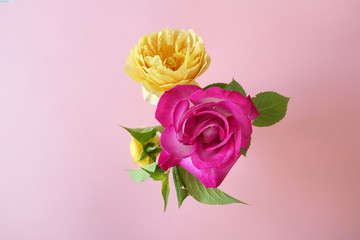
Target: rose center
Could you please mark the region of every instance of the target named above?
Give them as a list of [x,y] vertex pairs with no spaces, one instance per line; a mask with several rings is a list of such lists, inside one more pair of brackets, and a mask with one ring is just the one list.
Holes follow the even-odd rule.
[[170,58],[166,58],[164,62],[164,64],[166,67],[174,70],[174,69],[176,66],[177,65],[176,62],[173,57],[168,57]]
[[180,68],[184,61],[185,55],[181,53],[174,53],[172,57],[168,57],[163,61],[163,65],[168,68],[174,70],[176,70]]
[[220,135],[219,137],[219,128],[217,127],[210,127],[206,129],[205,129],[202,134],[203,139],[205,143],[209,143],[216,139],[219,139]]

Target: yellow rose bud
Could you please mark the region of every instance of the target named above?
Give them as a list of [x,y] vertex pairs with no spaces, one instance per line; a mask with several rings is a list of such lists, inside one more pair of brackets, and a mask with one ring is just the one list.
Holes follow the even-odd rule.
[[[144,167],[155,162],[149,155],[151,155],[156,158],[159,154],[158,152],[148,153],[146,153],[147,150],[143,148],[142,144],[138,141],[135,138],[131,137],[130,148],[130,153],[132,157],[134,160],[133,162],[137,163],[139,166]],[[147,144],[144,145],[149,145],[149,143],[154,146],[158,146],[159,144],[160,139],[158,135],[155,135],[155,137],[149,140]],[[140,158],[144,157],[143,158],[143,159]]]
[[177,85],[198,84],[193,80],[201,75],[208,67],[210,63],[210,58],[206,53],[202,38],[191,30],[186,31],[182,30],[176,30],[164,29],[163,31],[152,33],[144,36],[140,38],[138,44],[131,49],[130,54],[127,58],[124,70],[128,75],[136,81],[142,84],[142,90],[145,101],[156,104],[163,92],[168,90]]

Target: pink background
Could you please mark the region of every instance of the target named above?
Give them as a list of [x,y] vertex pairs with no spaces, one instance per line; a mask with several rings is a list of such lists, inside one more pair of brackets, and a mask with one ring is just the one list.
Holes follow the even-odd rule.
[[[184,239],[304,240],[360,240],[360,163],[359,159],[360,115],[359,107],[360,73],[360,0],[321,0],[189,1],[119,1],[48,1],[42,0],[17,1],[0,6],[0,240],[102,240],[135,239]],[[224,191],[253,205],[206,206],[191,199],[186,200],[181,210],[177,210],[175,192],[171,192],[168,211],[163,214],[159,183],[150,181],[142,184],[134,184],[128,177],[126,169],[137,168],[132,162],[128,149],[129,137],[117,124],[133,127],[157,124],[153,116],[155,108],[142,101],[140,87],[122,71],[129,50],[143,34],[160,30],[165,27],[193,29],[202,36],[212,60],[210,68],[198,81],[203,85],[218,81],[229,82],[233,76],[253,95],[261,91],[274,90],[291,97],[288,115],[282,123],[270,128],[254,129],[253,143],[247,158],[241,158],[221,186]]]

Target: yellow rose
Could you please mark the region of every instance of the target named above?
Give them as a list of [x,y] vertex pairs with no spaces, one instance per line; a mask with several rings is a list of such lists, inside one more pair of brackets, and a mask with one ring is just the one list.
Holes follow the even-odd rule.
[[137,163],[139,166],[144,167],[154,162],[156,158],[159,154],[159,145],[160,137],[157,135],[155,135],[154,138],[150,139],[145,145],[146,148],[148,148],[148,149],[144,149],[142,144],[138,141],[135,138],[131,137],[132,139],[130,143],[130,151],[131,155],[134,160],[133,162]]
[[207,55],[202,38],[191,29],[187,31],[181,30],[176,30],[164,29],[163,31],[152,33],[144,36],[140,38],[138,44],[131,49],[130,54],[127,58],[124,70],[128,75],[136,81],[142,84],[142,90],[145,101],[156,104],[163,92],[168,90],[177,85],[198,84],[193,80],[201,75],[208,67],[210,63],[210,57]]

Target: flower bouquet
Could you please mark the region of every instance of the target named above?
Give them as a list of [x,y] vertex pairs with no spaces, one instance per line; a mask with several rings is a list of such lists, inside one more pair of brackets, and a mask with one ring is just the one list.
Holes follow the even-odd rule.
[[161,190],[164,201],[164,210],[166,210],[170,191],[169,180],[170,171],[172,175],[179,207],[189,195],[201,203],[214,205],[236,203],[245,203],[225,193],[218,188],[240,156],[246,156],[251,142],[252,126],[264,127],[273,125],[283,119],[286,113],[289,98],[271,91],[259,93],[254,97],[249,96],[241,85],[233,79],[230,83],[215,83],[203,88],[194,80],[199,76],[209,67],[211,57],[207,55],[202,38],[192,31],[163,29],[163,31],[152,33],[141,38],[138,43],[130,52],[124,70],[130,77],[141,84],[144,100],[157,105],[155,117],[161,125],[144,128],[131,128],[123,127],[131,134],[130,152],[134,160],[141,168],[127,171],[134,182],[141,182],[150,178],[162,182]]

